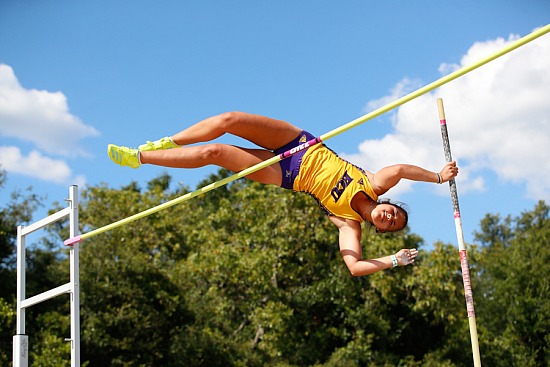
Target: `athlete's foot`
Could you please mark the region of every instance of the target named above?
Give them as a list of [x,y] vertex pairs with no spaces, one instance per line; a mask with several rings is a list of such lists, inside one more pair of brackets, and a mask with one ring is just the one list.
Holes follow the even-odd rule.
[[175,144],[171,139],[170,137],[165,137],[158,140],[151,142],[152,141],[147,141],[147,143],[139,146],[139,151],[146,151],[163,150],[175,148],[179,147],[179,145]]
[[112,144],[108,144],[108,153],[109,157],[113,162],[122,166],[128,166],[132,168],[138,168],[141,164],[139,160],[139,150],[126,147],[122,146],[117,146]]

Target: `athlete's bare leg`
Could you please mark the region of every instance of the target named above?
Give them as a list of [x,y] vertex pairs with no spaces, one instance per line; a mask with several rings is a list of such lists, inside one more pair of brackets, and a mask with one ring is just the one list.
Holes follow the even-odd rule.
[[[271,151],[263,149],[249,149],[223,144],[205,144],[207,145],[192,146],[175,149],[152,151],[144,151],[140,152],[140,160],[142,164],[151,164],[168,167],[179,168],[196,168],[208,165],[216,165],[227,169],[234,172],[239,172],[245,169],[253,166],[275,156]],[[280,186],[282,181],[282,175],[280,165],[276,163],[255,172],[245,177],[264,184],[272,184]]]
[[[177,149],[155,150],[145,150],[140,152],[140,163],[177,168],[195,168],[210,165],[214,165],[225,168],[234,172],[239,172],[275,156],[271,151],[287,144],[296,138],[302,130],[287,122],[263,116],[241,112],[229,112],[207,118],[175,134],[171,138],[174,143],[183,147]],[[211,141],[227,133],[241,137],[265,149],[250,149],[224,144],[209,144],[200,146],[186,146],[194,143]],[[281,185],[282,175],[279,163],[272,165],[251,174],[247,178],[266,184]]]
[[263,116],[241,112],[229,112],[207,118],[187,128],[171,137],[173,142],[179,145],[186,145],[201,142],[211,141],[227,133],[241,137],[265,149],[273,150],[285,145],[297,137],[301,131],[300,129],[287,122]]

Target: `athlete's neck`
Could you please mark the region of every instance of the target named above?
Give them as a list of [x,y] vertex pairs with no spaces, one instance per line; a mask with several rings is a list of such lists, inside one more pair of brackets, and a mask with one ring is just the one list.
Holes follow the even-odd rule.
[[372,212],[378,203],[372,199],[364,192],[360,191],[352,197],[351,205],[352,209],[358,213],[363,219],[372,223]]

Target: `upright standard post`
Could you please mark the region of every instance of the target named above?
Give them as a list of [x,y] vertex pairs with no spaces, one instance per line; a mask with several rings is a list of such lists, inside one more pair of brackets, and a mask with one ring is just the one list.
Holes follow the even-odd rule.
[[[470,279],[469,267],[466,248],[465,248],[463,232],[457,192],[456,183],[453,178],[449,183],[453,208],[460,258],[466,303],[470,332],[474,364],[475,367],[481,367],[481,362],[478,341],[477,329],[475,317],[473,296]],[[440,97],[437,101],[442,138],[446,161],[451,163],[452,159],[451,152],[447,129],[445,114],[443,106],[443,101]]]
[[[71,286],[70,299],[71,338],[71,367],[80,367],[80,311],[79,288],[79,244],[75,244],[70,250],[70,282]],[[78,222],[79,224],[78,207],[78,187],[74,185],[70,187],[69,197],[70,207],[71,208],[69,216],[70,224],[70,235],[71,237],[79,235]]]
[[22,307],[22,303],[25,298],[25,274],[26,270],[25,255],[25,238],[22,233],[23,231],[23,226],[18,226],[17,229],[17,304],[16,327],[16,335],[13,336],[13,367],[28,367],[28,337],[25,333],[25,308]]
[[71,367],[80,367],[80,345],[79,280],[79,245],[75,244],[70,250],[70,282],[26,299],[25,289],[26,285],[26,260],[25,237],[29,234],[68,216],[69,220],[70,236],[78,236],[78,186],[71,186],[69,192],[68,207],[28,226],[18,226],[17,231],[17,317],[16,334],[13,338],[13,367],[28,367],[28,358],[29,344],[28,337],[25,333],[25,312],[26,308],[63,294],[70,294],[70,306],[71,338],[66,340],[71,342]]

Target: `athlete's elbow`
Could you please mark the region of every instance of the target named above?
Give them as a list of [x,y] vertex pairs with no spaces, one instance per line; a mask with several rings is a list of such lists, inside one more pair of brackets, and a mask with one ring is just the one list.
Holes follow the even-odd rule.
[[407,165],[403,164],[398,164],[391,166],[391,167],[395,176],[400,178],[404,177],[407,167]]
[[347,264],[348,269],[351,275],[351,276],[356,277],[363,275],[359,270],[357,266],[355,266],[357,263],[353,264]]

